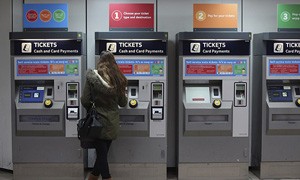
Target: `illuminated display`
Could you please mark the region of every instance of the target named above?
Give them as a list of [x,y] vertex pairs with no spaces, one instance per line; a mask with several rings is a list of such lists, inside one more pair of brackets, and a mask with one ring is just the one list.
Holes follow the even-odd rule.
[[272,76],[299,76],[300,74],[299,69],[300,63],[300,59],[269,59],[268,64],[269,75]]
[[247,60],[243,59],[238,59],[234,60],[228,59],[186,59],[185,62],[185,75],[188,76],[247,76]]
[[164,67],[165,69],[164,61],[159,59],[160,60],[155,60],[141,59],[137,60],[127,59],[118,59],[117,61],[116,59],[119,68],[123,73],[126,76],[164,76]]
[[24,93],[24,98],[30,98],[31,97],[31,93]]
[[42,60],[36,59],[25,59],[21,60],[17,60],[16,62],[16,66],[17,76],[78,76],[79,74],[79,60],[77,59],[46,59]]

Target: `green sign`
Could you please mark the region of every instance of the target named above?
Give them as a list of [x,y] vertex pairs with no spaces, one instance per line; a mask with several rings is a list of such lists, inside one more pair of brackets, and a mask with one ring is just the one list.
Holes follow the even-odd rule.
[[152,64],[152,74],[157,75],[163,75],[164,74],[163,69],[164,71],[164,65],[162,64]]
[[277,7],[277,15],[278,29],[300,29],[300,4],[278,4]]
[[246,74],[246,64],[236,64],[234,67],[234,73],[235,75],[239,75]]

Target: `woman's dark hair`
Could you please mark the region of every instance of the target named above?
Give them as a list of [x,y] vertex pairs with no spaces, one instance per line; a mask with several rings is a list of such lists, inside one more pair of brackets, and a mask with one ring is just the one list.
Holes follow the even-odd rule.
[[97,64],[97,68],[98,72],[105,81],[115,90],[121,95],[122,95],[125,93],[125,89],[127,85],[127,80],[123,73],[120,70],[115,60],[114,55],[110,52],[106,51],[102,51],[100,55],[100,56],[99,60]]

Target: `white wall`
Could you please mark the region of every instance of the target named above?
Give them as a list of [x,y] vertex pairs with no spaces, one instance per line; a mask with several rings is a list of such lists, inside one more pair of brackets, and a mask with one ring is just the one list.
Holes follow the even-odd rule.
[[10,0],[1,0],[0,3],[1,10],[0,13],[0,37],[1,41],[0,46],[0,83],[1,81],[0,90],[0,148],[0,168],[8,169],[12,170],[12,145],[11,110],[11,91],[10,62],[10,58],[9,33],[11,30],[12,25],[11,24],[12,17]]

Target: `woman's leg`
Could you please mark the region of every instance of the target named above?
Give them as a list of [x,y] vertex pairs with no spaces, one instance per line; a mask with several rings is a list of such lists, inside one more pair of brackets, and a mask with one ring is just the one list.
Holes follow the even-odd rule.
[[93,175],[98,176],[101,174],[101,175],[103,179],[107,179],[111,178],[109,170],[109,168],[107,159],[107,155],[112,141],[110,140],[102,140],[98,139],[100,140],[96,140],[95,145],[97,158],[96,159],[92,173]]

